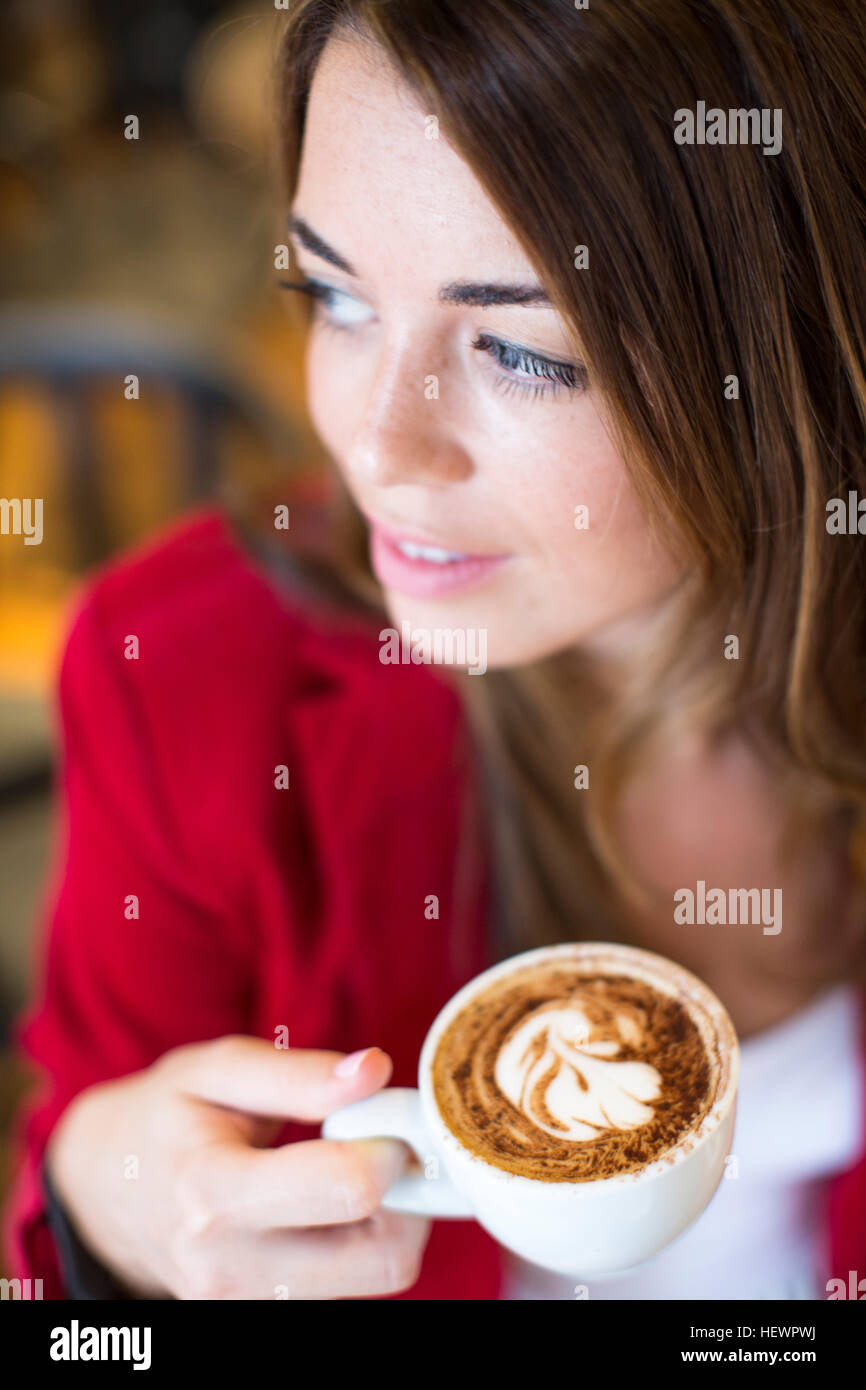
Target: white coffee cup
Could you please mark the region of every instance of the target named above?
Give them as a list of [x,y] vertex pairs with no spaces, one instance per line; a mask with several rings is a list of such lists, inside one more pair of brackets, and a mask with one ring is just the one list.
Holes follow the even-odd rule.
[[[578,943],[531,950],[497,964],[468,983],[439,1012],[424,1041],[419,1062],[418,1089],[388,1088],[330,1115],[323,1124],[322,1137],[341,1140],[394,1136],[410,1145],[424,1171],[404,1173],[389,1189],[382,1204],[388,1209],[440,1218],[474,1218],[507,1249],[543,1268],[577,1278],[623,1272],[655,1255],[683,1232],[703,1212],[721,1180],[733,1132],[739,1056],[736,1034],[726,1011],[707,986],[687,970],[653,953],[611,943]],[[454,1017],[493,982],[533,964],[577,955],[597,973],[627,974],[683,1001],[704,1035],[721,1057],[721,1068],[710,1109],[701,1122],[660,1158],[640,1170],[598,1180],[553,1183],[509,1172],[472,1153],[454,1135],[441,1116],[433,1091],[432,1068],[439,1039]]]

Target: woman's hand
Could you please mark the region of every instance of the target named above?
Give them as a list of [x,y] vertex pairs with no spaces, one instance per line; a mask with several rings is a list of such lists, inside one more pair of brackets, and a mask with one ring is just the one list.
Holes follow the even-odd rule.
[[381,1210],[380,1201],[409,1158],[409,1149],[397,1140],[330,1141],[317,1139],[266,1148],[286,1119],[318,1123],[332,1111],[381,1089],[391,1076],[391,1060],[377,1047],[345,1058],[339,1052],[277,1050],[266,1040],[234,1036],[173,1049],[144,1071],[86,1089],[65,1109],[49,1141],[45,1159],[55,1188],[81,1240],[136,1296],[184,1299],[330,1299],[385,1295],[409,1288],[417,1278],[430,1224],[425,1218]]

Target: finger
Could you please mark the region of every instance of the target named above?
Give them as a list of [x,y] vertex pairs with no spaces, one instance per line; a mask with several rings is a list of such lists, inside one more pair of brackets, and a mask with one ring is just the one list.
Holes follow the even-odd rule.
[[362,1221],[377,1211],[386,1192],[405,1167],[412,1153],[402,1141],[383,1139],[351,1141],[310,1140],[292,1143],[276,1149],[256,1149],[235,1141],[214,1143],[190,1153],[180,1176],[177,1197],[186,1216],[196,1228],[223,1231],[263,1231],[289,1227],[311,1227]]
[[269,1300],[287,1298],[293,1300],[320,1300],[385,1296],[410,1287],[416,1282],[432,1223],[426,1218],[381,1210],[368,1220],[345,1226],[306,1231],[274,1232],[241,1238],[232,1235],[189,1260],[183,1260],[181,1298]]
[[269,1268],[277,1284],[284,1285],[290,1299],[330,1299],[386,1296],[411,1287],[419,1276],[423,1254],[432,1229],[428,1218],[381,1210],[366,1221],[346,1226],[294,1232],[288,1237],[284,1253],[280,1246],[281,1237],[273,1238],[274,1256]]
[[248,1113],[317,1123],[342,1106],[373,1093],[388,1083],[393,1068],[389,1056],[376,1046],[348,1055],[339,1052],[301,1049],[278,1050],[267,1040],[233,1035],[210,1043],[189,1045],[175,1050],[164,1058],[162,1065],[175,1074],[182,1091],[197,1098]]

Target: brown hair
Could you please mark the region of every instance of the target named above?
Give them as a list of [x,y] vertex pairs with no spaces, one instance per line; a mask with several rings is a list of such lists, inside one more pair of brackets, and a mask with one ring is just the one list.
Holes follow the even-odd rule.
[[[858,0],[594,0],[585,10],[554,0],[298,0],[281,50],[284,164],[290,191],[297,177],[308,91],[324,44],[339,29],[380,44],[501,211],[575,335],[650,518],[693,562],[651,650],[610,682],[578,650],[482,677],[455,677],[484,755],[506,952],[565,938],[623,937],[628,896],[641,893],[617,847],[614,823],[619,794],[652,747],[688,726],[718,737],[731,728],[745,731],[786,784],[802,831],[814,836],[861,825],[866,798],[865,558],[860,536],[828,534],[826,504],[853,489],[866,498],[866,274],[864,270],[866,118],[866,16]],[[777,155],[751,145],[677,144],[674,113],[704,100],[708,107],[782,110],[785,142]],[[358,514],[345,499],[342,569],[350,592],[375,599]],[[591,791],[575,792],[570,769],[578,762],[591,766]],[[739,638],[739,660],[725,660],[724,641],[732,633]],[[589,247],[589,269],[575,270],[575,246]],[[724,380],[737,376],[740,397],[727,399]]]

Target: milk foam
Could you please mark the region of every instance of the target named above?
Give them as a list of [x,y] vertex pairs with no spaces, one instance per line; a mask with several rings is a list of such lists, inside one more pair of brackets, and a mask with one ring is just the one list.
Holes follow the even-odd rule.
[[589,1182],[641,1172],[697,1132],[730,1075],[729,1057],[737,1042],[723,1008],[693,975],[636,948],[588,943],[538,950],[490,972],[460,996],[430,1045],[433,1094],[441,1116],[453,1136],[471,1153],[503,1171],[545,1182]]
[[[571,1004],[544,1005],[530,1013],[500,1047],[495,1062],[495,1081],[500,1090],[531,1123],[556,1138],[573,1141],[590,1140],[607,1129],[630,1130],[651,1121],[655,1111],[647,1104],[661,1095],[661,1074],[649,1063],[616,1060],[622,1044],[610,1039],[592,1041],[593,1026],[581,1009]],[[639,1042],[639,1030],[628,1014],[620,1013],[614,1018],[623,1044]]]

